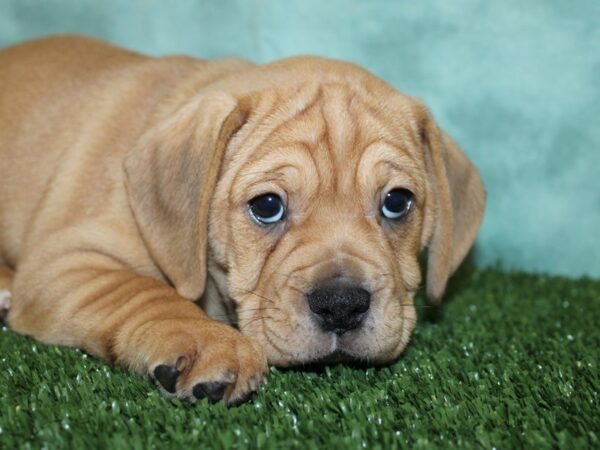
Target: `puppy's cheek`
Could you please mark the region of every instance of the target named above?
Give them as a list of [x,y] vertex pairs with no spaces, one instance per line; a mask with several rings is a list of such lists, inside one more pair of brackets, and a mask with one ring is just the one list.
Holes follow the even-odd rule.
[[263,323],[264,327],[252,330],[250,336],[261,344],[269,363],[281,367],[293,366],[325,358],[331,352],[332,342],[332,336],[323,335],[318,329],[303,321],[288,317],[283,321],[272,321],[265,319]]
[[410,304],[404,304],[400,309],[400,314],[395,318],[394,323],[390,324],[389,329],[397,330],[395,337],[396,344],[389,354],[388,360],[396,359],[405,349],[409,342],[417,321],[416,310],[412,303],[412,299],[410,299]]
[[391,359],[397,358],[405,349],[409,343],[411,337],[417,321],[415,308],[412,306],[407,309],[411,312],[409,314],[407,310],[407,316],[403,317],[402,322],[402,327],[400,337],[398,344],[393,352],[392,351]]
[[242,334],[252,338],[260,344],[267,358],[268,363],[283,367],[290,364],[291,356],[281,346],[274,342],[273,338],[269,337],[269,333],[253,327],[254,328],[247,328],[242,330]]
[[359,333],[346,335],[340,344],[345,347],[349,354],[358,359],[379,363],[384,363],[392,361],[398,357],[406,347],[416,323],[416,314],[415,309],[411,302],[408,300],[399,305],[375,308]]

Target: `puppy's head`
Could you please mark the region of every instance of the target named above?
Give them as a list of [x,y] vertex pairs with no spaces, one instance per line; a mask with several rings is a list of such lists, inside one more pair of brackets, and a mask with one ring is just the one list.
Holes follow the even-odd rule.
[[406,345],[416,320],[413,297],[421,282],[418,255],[428,247],[427,292],[432,302],[440,301],[448,278],[469,251],[482,218],[485,194],[478,173],[459,148],[436,125],[425,107],[354,65],[315,58],[295,58],[256,68],[209,86],[148,134],[126,164],[133,208],[141,230],[156,261],[183,297],[198,298],[204,290],[207,269],[219,283],[222,294],[234,302],[240,331],[260,341],[272,363],[283,365],[343,359],[383,362],[395,358]]

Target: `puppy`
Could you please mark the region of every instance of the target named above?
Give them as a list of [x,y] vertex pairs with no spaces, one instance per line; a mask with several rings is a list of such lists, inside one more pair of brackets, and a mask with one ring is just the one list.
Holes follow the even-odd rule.
[[427,295],[432,302],[440,302],[447,281],[470,249],[483,216],[485,195],[479,174],[456,144],[438,128],[425,106],[353,64],[314,57],[295,57],[260,66],[236,59],[209,61],[180,57],[150,58],[91,39],[79,37],[53,37],[11,47],[0,52],[0,289],[9,327],[46,343],[79,347],[93,355],[153,378],[167,396],[236,404],[247,400],[265,378],[267,362],[281,366],[348,360],[381,363],[395,359],[407,345],[416,317],[413,298],[421,282],[419,254],[427,247]]

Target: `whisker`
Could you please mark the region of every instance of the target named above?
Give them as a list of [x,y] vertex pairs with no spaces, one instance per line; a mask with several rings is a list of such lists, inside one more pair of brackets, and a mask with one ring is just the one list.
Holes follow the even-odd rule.
[[416,309],[434,309],[439,307],[435,305],[420,305],[408,303],[400,303],[399,306],[412,306]]
[[269,306],[253,308],[243,308],[235,311],[239,314],[240,313],[241,313],[257,311],[270,310],[276,310],[280,309],[278,306],[274,305],[273,306]]
[[243,324],[244,326],[248,326],[248,325],[258,321],[261,320],[268,319],[273,321],[277,321],[274,317],[270,316],[266,315],[268,316],[261,316],[255,317],[247,321],[244,321]]
[[274,272],[272,273],[284,277],[288,279],[295,278],[296,278],[304,282],[307,282],[307,280],[299,275],[291,274],[287,274],[279,272]]
[[393,274],[391,273],[381,273],[383,274],[379,274],[375,276],[375,279],[380,278],[386,276],[393,276]]
[[275,304],[275,301],[272,299],[259,294],[254,291],[249,290],[237,289],[242,293],[252,295],[254,295],[258,297],[268,301],[273,304]]
[[274,307],[268,307],[250,308],[237,310],[235,313],[225,314],[214,314],[210,316],[214,318],[219,317],[221,318],[226,317],[231,317],[235,315],[238,316],[242,313],[253,312],[258,312],[272,310],[279,310],[280,308],[276,306],[272,306]]

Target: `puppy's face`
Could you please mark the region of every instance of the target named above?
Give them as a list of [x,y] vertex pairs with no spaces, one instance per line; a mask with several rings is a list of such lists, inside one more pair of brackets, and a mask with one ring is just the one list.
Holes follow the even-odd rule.
[[273,90],[258,95],[248,121],[230,142],[211,208],[209,241],[217,264],[228,269],[228,296],[235,302],[240,330],[255,338],[264,346],[270,362],[281,365],[345,359],[381,362],[395,358],[406,345],[416,320],[413,297],[421,279],[417,257],[429,232],[426,218],[430,193],[418,120],[418,104],[397,92],[393,98],[382,98],[342,82],[308,83],[289,91]]
[[382,362],[395,358],[405,347],[415,323],[413,296],[421,281],[418,254],[427,246],[427,296],[439,302],[450,274],[456,269],[472,245],[484,211],[485,193],[477,171],[450,138],[439,131],[425,107],[354,65],[316,58],[297,58],[249,70],[215,83],[192,96],[142,137],[125,162],[130,199],[139,227],[157,264],[183,297],[197,300],[204,290],[207,270],[221,295],[233,302],[241,331],[261,342],[271,363],[282,365],[345,359]]

